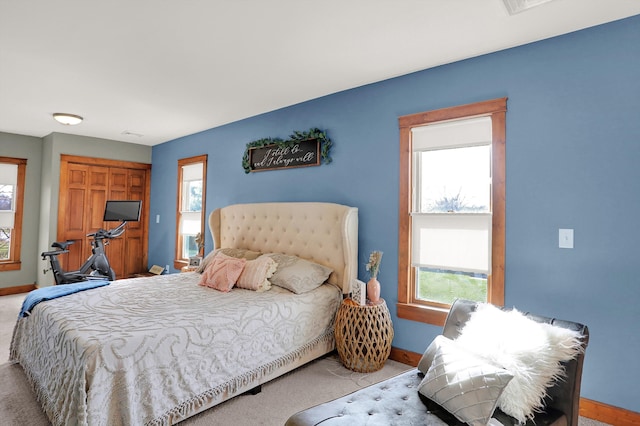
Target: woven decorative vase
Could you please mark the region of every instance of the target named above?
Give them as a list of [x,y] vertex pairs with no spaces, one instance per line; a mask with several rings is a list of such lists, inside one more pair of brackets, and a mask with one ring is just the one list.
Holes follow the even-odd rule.
[[343,303],[337,313],[334,329],[337,352],[344,366],[351,370],[366,373],[380,370],[390,355],[392,341],[394,334],[390,313],[383,298],[377,305],[353,305]]

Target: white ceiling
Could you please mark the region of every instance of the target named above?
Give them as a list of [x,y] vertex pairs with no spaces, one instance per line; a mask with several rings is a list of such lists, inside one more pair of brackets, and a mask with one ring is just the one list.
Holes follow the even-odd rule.
[[[0,0],[0,131],[42,137],[53,131],[149,145],[153,145],[234,121],[332,93],[451,62],[519,45],[634,15],[640,14],[640,0],[555,0],[511,17],[500,0],[109,0]],[[66,112],[85,116],[84,123],[73,127],[55,123],[50,115],[55,112]]]

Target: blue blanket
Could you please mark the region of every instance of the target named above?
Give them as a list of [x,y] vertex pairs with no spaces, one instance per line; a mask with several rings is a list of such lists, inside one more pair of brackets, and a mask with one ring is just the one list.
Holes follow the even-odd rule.
[[25,317],[30,313],[34,306],[43,301],[49,300],[90,289],[108,285],[110,282],[106,280],[90,280],[81,282],[40,288],[32,291],[28,293],[23,302],[21,310],[19,314],[19,318]]

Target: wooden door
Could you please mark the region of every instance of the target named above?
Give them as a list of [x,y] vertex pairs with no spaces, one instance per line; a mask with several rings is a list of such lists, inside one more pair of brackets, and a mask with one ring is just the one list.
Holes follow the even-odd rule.
[[[147,227],[148,221],[143,222],[142,219],[137,222],[128,222],[128,227],[124,235],[126,241],[124,253],[125,253],[124,264],[124,275],[127,276],[146,271],[147,267]],[[135,200],[139,199],[143,201],[143,206],[148,206],[148,196],[146,196],[148,176],[146,171],[129,169],[127,174],[128,188],[128,199]],[[143,264],[144,268],[140,270],[139,265]]]
[[[146,268],[146,235],[143,217],[139,222],[127,222],[125,233],[121,236],[110,240],[106,250],[111,266],[119,277],[127,277],[144,271],[138,266],[144,263]],[[118,168],[111,167],[109,171],[109,179],[108,200],[143,200],[143,208],[147,201],[145,196],[146,190],[147,173],[143,170]],[[110,229],[119,224],[111,222],[104,222],[103,228]]]
[[63,155],[61,163],[61,175],[58,220],[58,241],[71,240],[77,241],[70,247],[70,253],[66,256],[61,256],[65,269],[70,270],[78,269],[91,254],[91,239],[85,235],[100,229],[114,229],[119,223],[103,221],[104,208],[107,200],[142,200],[142,209],[140,222],[128,222],[125,233],[120,237],[109,240],[106,249],[107,257],[118,278],[125,278],[147,271],[148,206],[150,178],[150,164],[134,163]]
[[90,251],[85,236],[88,226],[85,213],[88,188],[88,182],[89,166],[82,164],[70,164],[65,169],[61,169],[61,192],[64,191],[65,195],[65,200],[60,199],[58,218],[58,241],[74,240],[74,244],[70,245],[68,254],[59,256],[61,264],[66,270],[76,269],[82,264],[84,253]]

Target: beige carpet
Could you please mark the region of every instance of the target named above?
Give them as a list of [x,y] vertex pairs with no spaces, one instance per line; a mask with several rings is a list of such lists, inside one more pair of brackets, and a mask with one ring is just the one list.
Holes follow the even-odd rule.
[[[335,355],[330,355],[264,385],[261,393],[256,395],[242,395],[186,420],[180,424],[186,426],[282,426],[289,416],[301,410],[346,394],[400,373],[412,367],[393,361],[388,361],[382,370],[369,374],[355,373],[343,367]],[[38,404],[21,367],[7,362],[12,332],[24,295],[0,296],[0,424],[7,426],[45,426],[50,424]],[[605,424],[590,419],[580,418],[579,426],[605,426]]]

